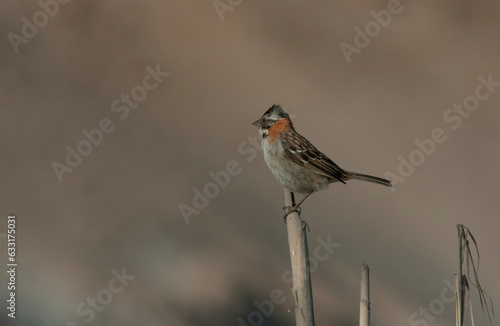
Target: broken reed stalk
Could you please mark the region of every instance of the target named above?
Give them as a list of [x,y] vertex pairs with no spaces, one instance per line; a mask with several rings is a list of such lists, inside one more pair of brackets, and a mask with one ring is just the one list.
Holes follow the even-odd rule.
[[[471,322],[474,326],[474,320],[472,308],[471,291],[471,285],[477,289],[482,310],[486,325],[493,325],[492,321],[492,317],[494,317],[493,304],[491,297],[486,293],[480,283],[479,276],[479,265],[480,255],[476,240],[468,228],[460,224],[457,225],[459,241],[459,258],[458,273],[456,279],[456,297],[457,301],[456,308],[456,322],[457,326],[463,326],[466,306],[466,297],[468,300],[468,307],[471,313]],[[476,258],[472,255],[471,246],[475,248]],[[471,269],[473,273],[472,278],[470,273]],[[474,262],[477,257],[477,263]]]
[[[286,219],[292,271],[293,285],[292,291],[295,301],[295,305],[293,309],[295,313],[296,326],[314,326],[314,317],[312,291],[307,240],[306,225],[297,212],[291,212]],[[294,194],[284,187],[284,192],[285,206],[290,207],[295,206]]]
[[360,319],[359,326],[370,326],[370,300],[369,277],[369,268],[367,264],[363,263],[361,271],[361,288],[360,311]]

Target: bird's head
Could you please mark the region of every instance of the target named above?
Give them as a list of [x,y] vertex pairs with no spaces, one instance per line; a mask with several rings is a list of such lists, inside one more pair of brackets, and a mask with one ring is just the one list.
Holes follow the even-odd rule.
[[267,137],[270,128],[271,128],[280,121],[279,125],[286,125],[290,128],[294,128],[293,127],[292,123],[288,114],[280,105],[275,104],[264,113],[262,117],[252,123],[254,125],[259,127],[259,132],[263,138]]

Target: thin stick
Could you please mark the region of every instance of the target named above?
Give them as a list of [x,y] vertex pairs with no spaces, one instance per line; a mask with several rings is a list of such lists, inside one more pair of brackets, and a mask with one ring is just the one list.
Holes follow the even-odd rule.
[[456,281],[456,296],[457,300],[456,305],[456,326],[463,326],[464,306],[463,297],[464,299],[464,292],[463,274],[462,270],[463,260],[462,247],[463,231],[463,227],[462,223],[457,225],[458,234],[459,250],[459,254],[458,273]]
[[362,266],[361,279],[361,289],[360,312],[360,321],[359,326],[370,326],[370,300],[369,277],[369,267],[365,262]]
[[[295,313],[296,326],[314,326],[314,320],[313,303],[308,251],[307,237],[305,224],[297,212],[291,212],[286,219],[292,270],[293,284],[292,292],[295,298],[295,305],[293,309]],[[292,207],[296,204],[292,194],[288,189],[284,188],[284,192],[285,206]]]

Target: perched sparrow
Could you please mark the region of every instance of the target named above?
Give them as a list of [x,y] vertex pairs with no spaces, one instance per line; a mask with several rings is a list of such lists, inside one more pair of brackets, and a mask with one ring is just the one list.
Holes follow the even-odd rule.
[[286,216],[292,212],[297,210],[307,197],[314,192],[325,189],[330,183],[337,182],[345,183],[349,180],[360,180],[379,184],[391,187],[391,181],[368,175],[343,170],[324,154],[317,149],[305,138],[296,132],[288,114],[278,105],[274,105],[259,119],[252,124],[259,127],[259,132],[262,137],[262,147],[266,163],[278,181],[292,192],[306,196],[298,204],[288,209]]

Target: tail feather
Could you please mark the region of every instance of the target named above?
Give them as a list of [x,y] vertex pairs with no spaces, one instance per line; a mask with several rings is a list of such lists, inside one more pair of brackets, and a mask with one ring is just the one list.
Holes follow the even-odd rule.
[[350,178],[355,180],[359,180],[373,183],[380,184],[385,186],[392,187],[391,181],[381,178],[364,174],[353,172],[347,172]]

